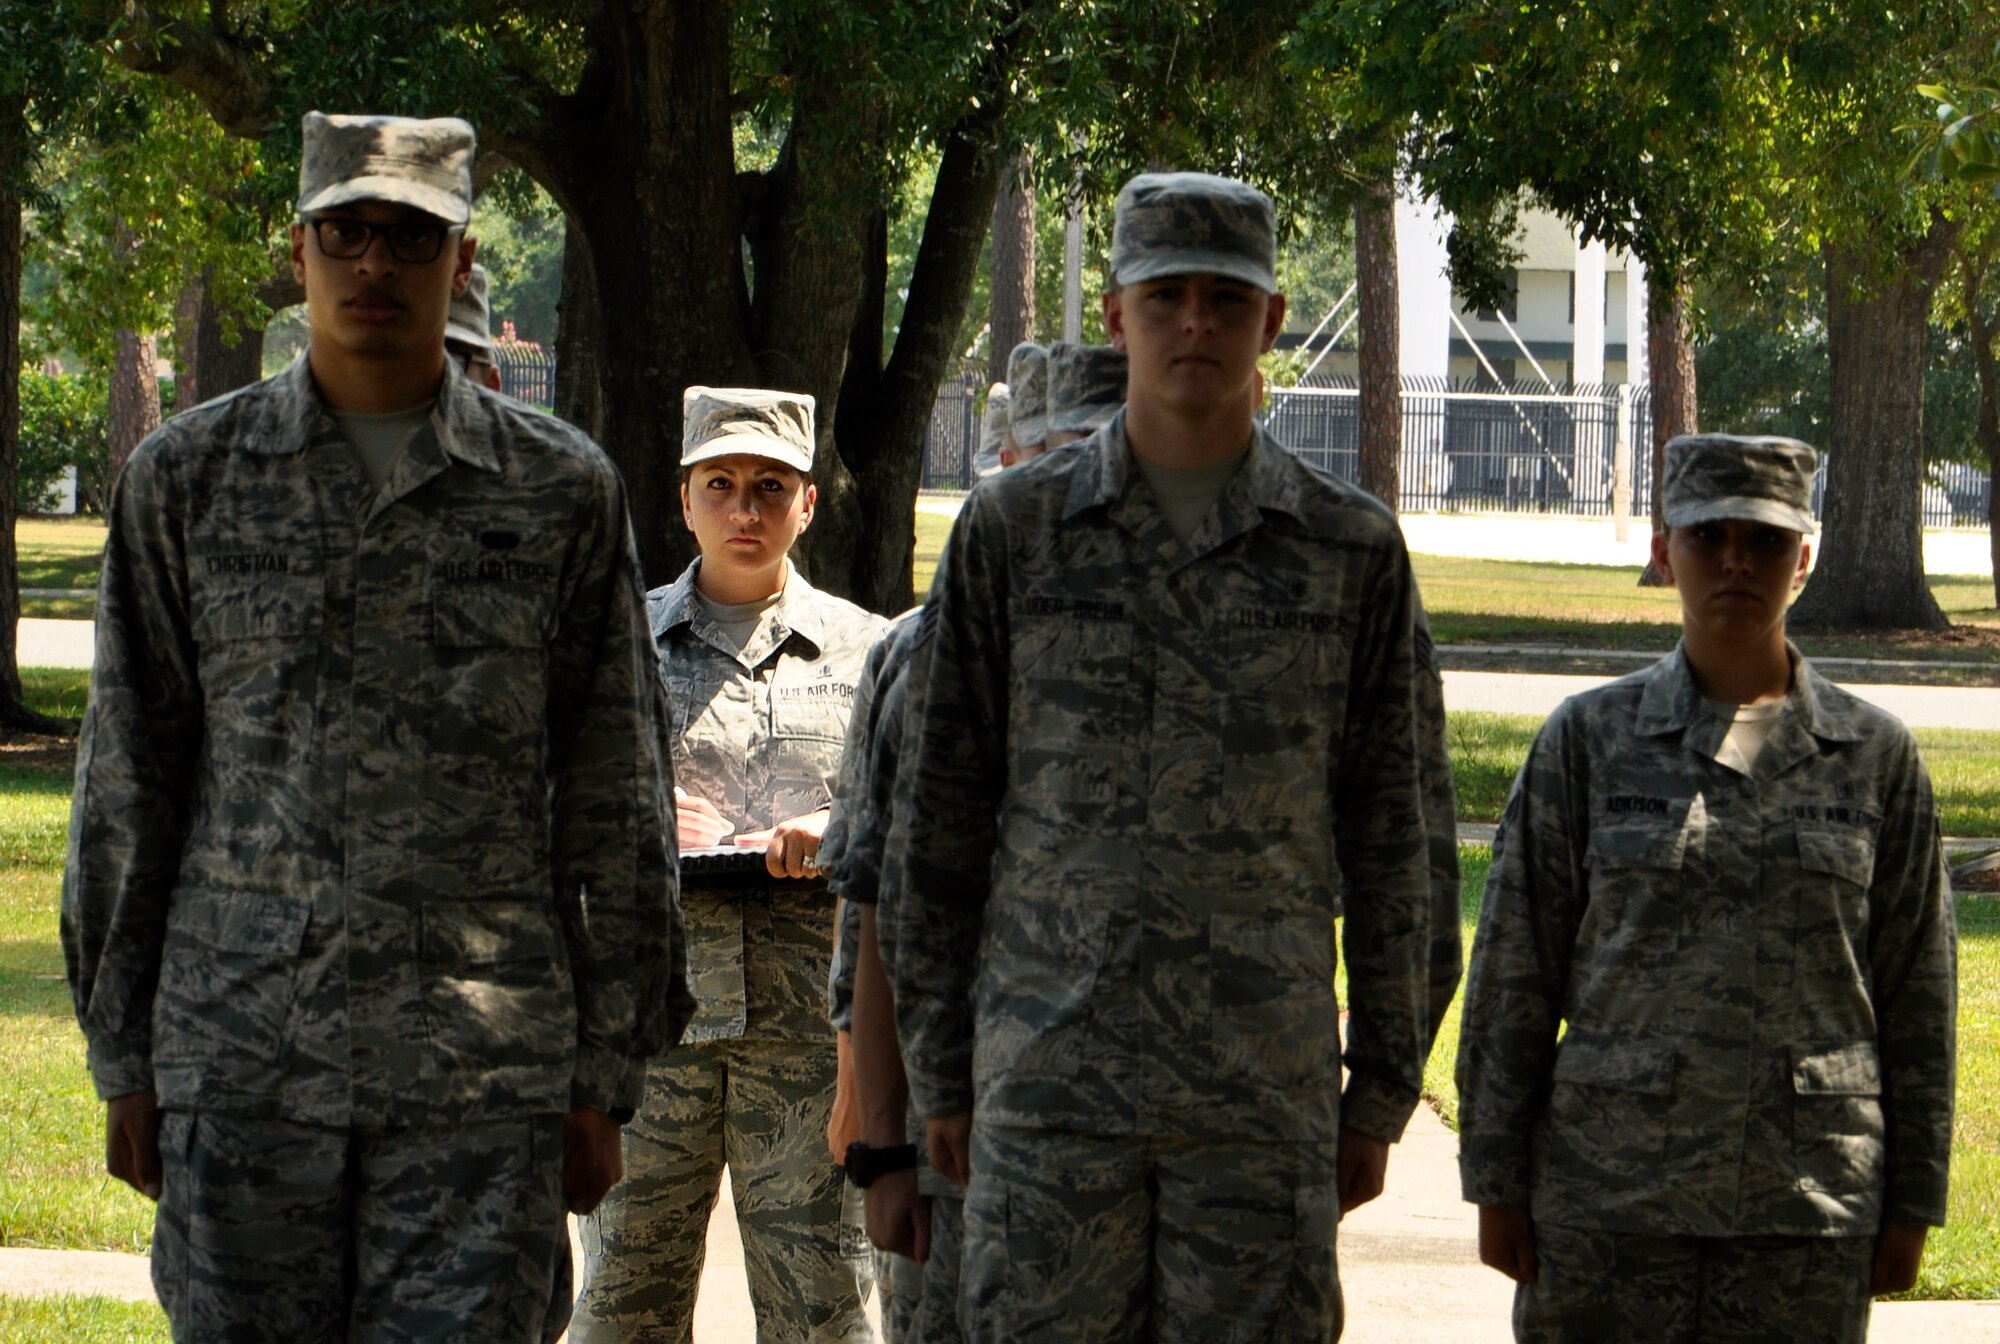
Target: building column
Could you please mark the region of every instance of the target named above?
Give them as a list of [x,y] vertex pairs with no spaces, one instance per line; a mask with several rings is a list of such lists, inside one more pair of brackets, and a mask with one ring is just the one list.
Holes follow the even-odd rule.
[[1399,352],[1402,377],[1446,378],[1449,373],[1450,310],[1451,296],[1446,245],[1449,221],[1431,200],[1415,201],[1399,195],[1396,203],[1395,221],[1400,331]]
[[1574,278],[1574,310],[1571,379],[1575,385],[1600,385],[1604,379],[1606,246],[1599,240],[1580,244],[1576,254]]

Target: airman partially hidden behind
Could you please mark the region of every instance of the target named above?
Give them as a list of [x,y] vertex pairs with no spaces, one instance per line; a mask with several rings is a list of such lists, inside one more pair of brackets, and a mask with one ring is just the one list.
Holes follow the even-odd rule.
[[1006,440],[1001,449],[1000,457],[1002,466],[1012,466],[1040,455],[1047,447],[1049,380],[1047,347],[1030,342],[1021,342],[1010,354],[1007,369],[1009,396]]
[[1047,442],[1050,449],[1078,441],[1108,424],[1123,404],[1128,376],[1127,355],[1111,347],[1057,341],[1049,347],[1050,407]]
[[1668,444],[1662,533],[1652,556],[1681,594],[1683,641],[1657,665],[1566,701],[1544,725],[1515,784],[1498,834],[1468,980],[1458,1064],[1464,1197],[1480,1207],[1481,1259],[1517,1280],[1514,1327],[1521,1341],[1862,1341],[1872,1295],[1913,1285],[1928,1228],[1944,1221],[1954,1093],[1955,931],[1931,788],[1911,734],[1895,719],[1824,680],[1785,638],[1785,605],[1806,575],[1814,453],[1793,440],[1702,435]]
[[452,297],[445,336],[447,350],[470,380],[495,392],[503,391],[501,376],[495,361],[490,329],[491,318],[489,288],[490,278],[484,265],[474,262],[467,286]]

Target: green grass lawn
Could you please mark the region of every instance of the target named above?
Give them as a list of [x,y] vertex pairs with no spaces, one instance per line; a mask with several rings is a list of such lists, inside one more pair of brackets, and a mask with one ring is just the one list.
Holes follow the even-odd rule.
[[[1637,567],[1516,562],[1418,555],[1412,561],[1439,644],[1532,645],[1664,653],[1679,638],[1679,601],[1675,590],[1637,587]],[[1860,636],[1798,633],[1795,639],[1808,656],[1972,663],[1988,670],[1987,684],[2000,684],[2000,610],[1994,609],[1992,581],[1979,576],[1930,576],[1931,590],[1954,624],[1954,630],[1936,636],[1907,631]],[[1840,676],[1850,680],[1910,680],[1908,673],[1886,669],[1877,673],[1842,667]]]
[[[104,522],[91,518],[28,518],[16,522],[16,544],[22,589],[93,590],[97,584],[105,535]],[[35,617],[88,618],[94,613],[94,596],[22,597],[22,615]]]
[[65,1296],[52,1298],[0,1298],[0,1344],[44,1344],[59,1340],[67,1344],[165,1344],[171,1339],[166,1316],[155,1303],[129,1303],[110,1298]]
[[[1913,730],[1930,773],[1945,835],[2000,839],[2000,733],[1949,729],[1921,728]],[[1452,762],[1459,819],[1468,822],[1497,822],[1512,783],[1543,720],[1534,716],[1465,711],[1448,714],[1448,748]]]
[[[1435,637],[1440,645],[1526,645],[1664,654],[1679,638],[1679,601],[1674,590],[1637,587],[1638,569],[1630,567],[1488,560],[1417,555],[1412,560]],[[1796,642],[1810,656],[1942,662],[1963,665],[1958,672],[1918,678],[1909,670],[1840,667],[1838,679],[1857,681],[1931,680],[1959,684],[2000,685],[2000,610],[1994,609],[1991,580],[1978,576],[1931,576],[1930,588],[1954,623],[1954,630],[1935,635],[1906,632],[1860,636],[1799,635]],[[917,515],[913,578],[918,597],[927,592],[952,520],[922,511]],[[1642,665],[1626,659],[1600,666],[1545,666],[1537,670],[1623,673]],[[1456,666],[1449,646],[1444,655]]]
[[[1931,1233],[1918,1286],[1908,1299],[1975,1299],[2000,1297],[2000,900],[1963,896],[1957,903],[1960,949],[1959,1064],[1948,1225]],[[1447,1013],[1425,1071],[1424,1094],[1451,1127],[1457,1129],[1458,1099],[1453,1081],[1461,1004],[1456,998]],[[1461,847],[1462,891],[1461,926],[1465,949],[1469,957],[1491,856],[1484,848]]]

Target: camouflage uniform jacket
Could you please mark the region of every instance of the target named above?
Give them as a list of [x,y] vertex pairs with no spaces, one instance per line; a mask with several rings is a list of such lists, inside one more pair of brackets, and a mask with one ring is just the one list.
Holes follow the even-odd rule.
[[662,717],[621,481],[597,447],[560,421],[468,383],[450,360],[435,412],[379,494],[368,487],[301,359],[282,375],[174,418],[137,449],[115,488],[97,612],[94,689],[80,744],[61,926],[71,983],[101,1096],[156,1087],[163,1106],[257,1114],[331,1126],[425,1124],[584,1105],[622,1115],[640,1100],[644,1057],[673,1045],[692,1010],[676,894]]
[[1515,785],[1498,835],[1468,982],[1458,1066],[1464,1197],[1479,1204],[1529,1206],[1537,1220],[1612,1231],[1707,1235],[1872,1235],[1880,1221],[1942,1223],[1953,1107],[1955,936],[1931,790],[1912,738],[1899,722],[1822,679],[1793,652],[1797,670],[1788,708],[1748,778],[1713,760],[1726,726],[1704,707],[1680,650],[1646,670],[1566,701],[1544,726]]
[[901,675],[903,668],[904,632],[912,628],[920,609],[913,609],[893,619],[869,651],[856,686],[854,704],[840,758],[832,812],[818,855],[830,889],[843,903],[828,981],[828,1018],[838,1030],[849,1030],[860,927],[859,905],[875,903],[880,880],[882,832],[895,775],[895,744],[884,739],[900,737]]
[[[671,717],[674,771],[682,788],[713,803],[741,831],[756,831],[829,805],[862,663],[884,623],[881,618],[813,588],[793,568],[776,609],[740,655],[695,598],[696,561],[674,583],[649,593],[646,601]],[[828,1039],[824,996],[835,907],[824,880],[773,881],[745,885],[691,884],[682,892],[698,1010],[686,1036],[693,1042],[748,1036],[769,1039]]]
[[[926,698],[913,749],[917,792],[889,967],[915,1102],[926,1117],[977,1109],[991,1123],[1139,1135],[1331,1140],[1339,1123],[1387,1140],[1398,1137],[1418,1099],[1428,1039],[1430,890],[1415,703],[1416,588],[1395,519],[1368,495],[1310,470],[1260,430],[1215,511],[1183,545],[1134,468],[1122,414],[1096,436],[978,485],[962,510],[930,601],[938,609]],[[1343,880],[1350,1005],[1347,1094],[1341,1097],[1334,924]]]

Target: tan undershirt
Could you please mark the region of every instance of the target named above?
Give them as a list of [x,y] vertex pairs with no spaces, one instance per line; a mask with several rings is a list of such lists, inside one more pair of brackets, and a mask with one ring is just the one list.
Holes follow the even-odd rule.
[[1717,762],[1745,776],[1754,774],[1754,765],[1789,705],[1787,698],[1753,705],[1733,705],[1707,700],[1708,709],[1730,726],[1715,754]]
[[1138,469],[1152,491],[1175,537],[1185,543],[1208,517],[1247,457],[1246,452],[1218,463],[1190,468],[1165,467],[1134,456]]
[[421,406],[400,412],[373,414],[332,411],[331,415],[350,447],[357,463],[372,489],[379,491],[405,453],[410,442],[429,419],[435,406],[434,400]]
[[734,651],[740,654],[770,615],[783,596],[783,589],[767,597],[742,604],[724,604],[713,601],[697,591],[694,595],[697,602],[733,647]]

